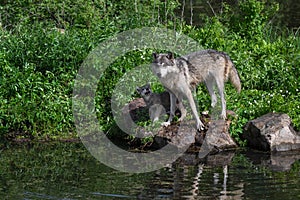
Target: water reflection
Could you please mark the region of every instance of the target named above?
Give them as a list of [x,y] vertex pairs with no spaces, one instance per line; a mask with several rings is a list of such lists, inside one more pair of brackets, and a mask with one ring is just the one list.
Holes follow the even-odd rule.
[[262,165],[267,167],[273,171],[287,171],[291,170],[292,165],[297,161],[300,160],[300,156],[299,151],[276,152],[271,153],[265,153],[252,151],[248,150],[246,153],[246,155],[254,164],[258,165]]
[[[168,199],[209,199],[213,198],[224,199],[237,199],[248,198],[271,197],[275,199],[281,199],[285,195],[280,192],[281,189],[288,190],[291,192],[289,188],[293,188],[291,193],[289,193],[290,200],[300,194],[300,189],[294,190],[297,186],[294,184],[299,184],[299,167],[294,180],[289,182],[286,181],[285,174],[281,177],[268,169],[279,171],[278,169],[284,170],[291,169],[293,162],[299,162],[299,157],[298,152],[283,153],[265,156],[269,154],[255,152],[247,150],[246,152],[223,152],[219,154],[211,155],[204,159],[200,159],[195,154],[186,154],[176,161],[172,166],[156,172],[155,181],[151,181],[139,196],[142,200],[147,197],[155,199],[167,198]],[[280,157],[283,155],[290,155],[286,156]]]
[[299,199],[300,189],[300,171],[299,152],[292,152],[272,155],[243,150],[228,152],[223,152],[200,159],[197,154],[186,154],[173,163],[162,169],[147,173],[138,174],[118,172],[103,165],[90,155],[82,144],[64,143],[60,144],[39,144],[28,147],[20,147],[3,150],[0,157],[0,193],[1,199],[244,199]]

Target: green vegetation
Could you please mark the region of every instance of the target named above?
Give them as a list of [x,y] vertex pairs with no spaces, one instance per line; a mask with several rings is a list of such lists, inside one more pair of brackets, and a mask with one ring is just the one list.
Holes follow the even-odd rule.
[[[91,50],[104,40],[122,31],[148,26],[166,27],[185,34],[199,42],[205,48],[211,48],[227,52],[234,62],[239,72],[243,86],[241,94],[237,94],[231,86],[226,87],[228,109],[235,111],[239,116],[232,121],[231,132],[237,140],[244,124],[249,120],[273,111],[286,113],[292,118],[295,128],[300,129],[300,100],[298,95],[300,88],[300,39],[299,35],[283,28],[279,29],[269,21],[278,10],[278,4],[274,3],[270,5],[257,0],[240,1],[239,7],[233,8],[226,5],[223,13],[217,16],[204,18],[204,23],[198,27],[186,24],[176,17],[174,10],[180,5],[175,1],[162,2],[158,0],[144,1],[124,0],[120,1],[108,0],[83,1],[59,0],[54,3],[50,0],[39,1],[8,0],[0,4],[1,19],[0,27],[0,138],[5,140],[17,137],[24,138],[50,139],[76,137],[72,113],[72,92],[74,79],[81,64]],[[117,60],[100,80],[96,100],[97,104],[96,109],[101,125],[108,131],[114,124],[110,107],[110,99],[114,87],[123,74],[134,66],[151,62],[151,49],[134,51]],[[201,87],[197,95],[200,103],[199,110],[209,110],[209,97],[205,88]]]

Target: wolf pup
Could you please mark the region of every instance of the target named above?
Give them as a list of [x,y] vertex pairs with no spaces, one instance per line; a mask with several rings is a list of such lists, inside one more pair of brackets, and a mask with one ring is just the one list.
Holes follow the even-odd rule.
[[[198,130],[202,130],[204,126],[199,117],[191,91],[196,88],[199,83],[204,82],[207,88],[211,98],[211,106],[214,108],[217,102],[217,97],[213,89],[216,84],[221,100],[221,106],[222,110],[220,115],[222,119],[226,119],[226,104],[224,90],[224,85],[228,78],[239,93],[241,90],[241,82],[237,71],[233,63],[230,58],[226,53],[214,50],[204,50],[196,52],[175,59],[173,53],[161,54],[153,53],[154,60],[151,66],[152,71],[159,79],[163,85],[170,93],[170,115],[168,121],[164,123],[165,126],[169,126],[174,116],[176,97],[180,103],[183,98],[187,98],[189,104],[192,110],[192,113],[196,121],[196,126]],[[186,116],[181,116],[180,121]]]
[[166,91],[158,94],[159,93],[153,93],[150,87],[150,85],[148,82],[147,84],[141,87],[137,87],[136,89],[137,91],[141,96],[144,100],[146,104],[149,109],[149,115],[152,122],[158,121],[160,116],[166,113],[167,112],[165,111],[170,109],[170,97],[169,92]]

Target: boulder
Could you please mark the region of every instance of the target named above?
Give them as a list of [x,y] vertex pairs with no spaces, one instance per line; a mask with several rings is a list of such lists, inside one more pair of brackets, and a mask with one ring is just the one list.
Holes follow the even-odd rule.
[[208,154],[217,153],[217,152],[236,148],[238,147],[237,145],[231,137],[229,132],[230,122],[231,121],[217,120],[212,120],[210,123],[207,131],[202,145],[199,153],[199,157],[202,158],[206,156]]
[[291,121],[290,117],[286,114],[278,113],[269,113],[256,119],[250,121],[245,125],[243,133],[242,138],[246,139],[249,147],[259,150],[266,151],[283,151],[296,150],[300,149],[300,134],[295,131],[291,126]]
[[120,128],[125,132],[130,132],[133,127],[134,127],[135,123],[136,122],[137,122],[142,115],[145,116],[149,116],[141,113],[148,113],[148,109],[144,100],[142,99],[144,98],[136,98],[129,103],[124,106],[121,111],[120,116],[117,116],[116,120],[118,123],[119,128]]
[[185,121],[181,123],[172,123],[170,126],[166,127],[161,127],[160,129],[154,137],[155,141],[160,138],[166,139],[167,143],[171,144],[179,148],[183,148],[190,145],[195,143],[195,139],[197,132],[193,125],[190,121]]

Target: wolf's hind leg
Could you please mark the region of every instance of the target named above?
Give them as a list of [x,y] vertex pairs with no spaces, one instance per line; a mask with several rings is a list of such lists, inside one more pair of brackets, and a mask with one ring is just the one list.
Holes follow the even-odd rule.
[[178,120],[179,121],[183,121],[183,120],[186,116],[187,112],[183,105],[182,100],[182,98],[178,98],[178,109],[180,110],[181,116]]
[[211,98],[211,106],[214,108],[216,106],[217,102],[217,97],[214,91],[214,84],[215,80],[211,79],[206,81],[205,82],[205,83]]
[[222,109],[220,117],[224,120],[226,119],[226,103],[224,91],[224,82],[220,80],[216,80],[217,84],[218,91],[221,99],[221,107]]

